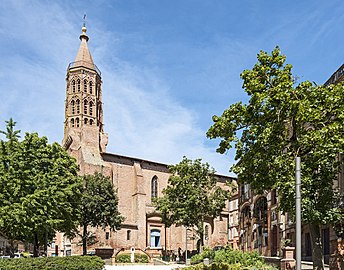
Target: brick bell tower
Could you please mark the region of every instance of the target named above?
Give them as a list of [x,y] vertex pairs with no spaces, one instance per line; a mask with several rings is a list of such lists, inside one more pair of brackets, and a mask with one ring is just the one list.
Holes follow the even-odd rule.
[[81,166],[83,162],[94,164],[101,163],[100,153],[105,152],[108,139],[107,135],[103,129],[102,86],[101,73],[93,61],[88,47],[88,43],[89,38],[86,33],[87,30],[84,22],[80,37],[81,43],[75,61],[69,64],[66,76],[66,89],[65,112],[63,145],[68,152],[77,159]]

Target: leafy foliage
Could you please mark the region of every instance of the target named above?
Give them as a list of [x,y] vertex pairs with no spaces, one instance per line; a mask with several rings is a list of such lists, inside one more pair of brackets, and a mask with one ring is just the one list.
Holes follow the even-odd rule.
[[[123,254],[118,254],[116,257],[116,263],[131,263],[131,254],[127,253],[121,253]],[[134,257],[134,262],[137,263],[148,263],[149,261],[148,256],[144,254],[136,254],[135,252]]]
[[[203,223],[206,218],[214,218],[219,216],[225,205],[225,201],[229,193],[216,185],[217,181],[214,169],[210,168],[208,163],[203,164],[199,158],[194,161],[184,158],[180,163],[169,167],[171,175],[168,181],[168,186],[163,191],[163,197],[157,199],[155,202],[157,209],[162,215],[163,222],[168,225],[175,224],[180,224],[189,227],[197,226],[201,236],[203,233]],[[200,240],[203,241],[203,236]]]
[[87,252],[87,243],[88,237],[87,226],[100,227],[104,228],[109,227],[113,230],[118,230],[124,219],[120,214],[118,210],[118,199],[117,192],[114,188],[109,177],[104,176],[98,172],[93,175],[89,175],[83,176],[83,191],[79,207],[81,214],[80,224],[83,228],[83,232],[81,236],[83,241],[83,248],[84,256]]
[[206,133],[209,138],[222,138],[217,151],[223,153],[235,145],[237,163],[231,168],[242,182],[250,183],[252,188],[259,192],[276,188],[281,202],[280,208],[285,212],[293,213],[295,192],[294,186],[295,170],[295,157],[301,157],[302,167],[302,217],[304,221],[315,227],[316,232],[320,224],[333,224],[344,218],[339,208],[334,205],[338,194],[333,188],[333,182],[336,178],[343,162],[338,156],[344,149],[344,93],[343,84],[331,85],[327,87],[306,81],[296,84],[291,71],[293,66],[284,63],[286,58],[276,47],[271,54],[261,51],[258,55],[258,63],[250,70],[246,70],[241,74],[244,89],[250,98],[248,104],[238,103],[233,104],[219,116],[213,116],[214,123]]
[[234,269],[232,270],[241,269],[277,269],[273,267],[268,265],[267,265],[261,257],[255,252],[243,252],[239,250],[233,250],[227,246],[225,249],[214,251],[206,247],[202,253],[195,255],[191,258],[191,263],[201,263],[206,258],[211,259],[209,260],[214,262],[209,266],[205,266],[202,264],[195,265],[194,268],[186,268],[187,270],[206,269]]
[[15,270],[19,269],[32,270],[38,270],[36,269],[45,270],[98,270],[102,270],[104,266],[104,262],[100,258],[96,256],[73,256],[71,257],[49,257],[31,258],[9,259],[0,259],[0,269],[7,270]]
[[81,183],[77,177],[78,168],[75,159],[69,156],[63,148],[57,143],[49,144],[46,137],[39,137],[37,133],[26,133],[22,141],[18,141],[19,135],[19,131],[14,131],[15,122],[11,119],[7,122],[7,131],[3,131],[7,139],[6,141],[0,140],[0,231],[6,238],[14,240],[33,241],[42,243],[46,236],[51,240],[55,231],[70,232],[77,226],[78,212],[76,207],[80,197],[80,191]]

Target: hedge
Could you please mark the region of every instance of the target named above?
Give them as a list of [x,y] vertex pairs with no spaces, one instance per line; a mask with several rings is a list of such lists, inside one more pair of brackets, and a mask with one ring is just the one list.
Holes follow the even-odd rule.
[[[116,256],[116,263],[131,263],[131,254],[127,253],[123,253]],[[134,259],[135,263],[149,263],[148,256],[144,254],[134,254]]]
[[50,257],[28,258],[0,259],[0,269],[3,270],[102,270],[105,264],[102,259],[96,256],[71,256],[69,257]]

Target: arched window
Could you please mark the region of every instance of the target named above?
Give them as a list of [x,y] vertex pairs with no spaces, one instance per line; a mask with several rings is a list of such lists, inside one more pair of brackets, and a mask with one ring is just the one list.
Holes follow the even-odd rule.
[[88,123],[88,119],[86,117],[84,120],[84,124],[87,125]]
[[93,90],[92,86],[93,88],[93,84],[92,81],[90,81],[89,86],[89,91],[91,95],[93,91]]
[[71,112],[74,116],[75,112],[75,102],[73,99],[71,102]]
[[127,240],[130,240],[131,236],[131,230],[127,230]]
[[76,81],[72,80],[72,91],[74,94],[76,89],[75,86],[75,82]]
[[150,232],[150,247],[160,247],[160,230],[154,229],[153,228]]
[[77,99],[76,102],[76,108],[77,114],[80,114],[80,100]]
[[71,120],[71,127],[74,127],[75,125],[73,117]]
[[88,103],[87,100],[84,100],[84,114],[87,114],[87,110],[88,112],[87,107]]
[[76,118],[76,127],[79,127],[79,118]]
[[91,118],[89,124],[92,125],[93,125],[93,120]]
[[204,231],[204,236],[205,240],[208,240],[209,238],[209,225],[206,225]]
[[87,92],[87,80],[84,80],[84,92]]
[[79,93],[80,91],[80,87],[81,87],[80,83],[80,79],[78,79],[77,82],[77,89]]
[[151,185],[151,198],[157,198],[158,196],[158,180],[157,176],[155,176],[152,178]]
[[93,104],[92,100],[89,104],[89,113],[92,117],[93,109]]

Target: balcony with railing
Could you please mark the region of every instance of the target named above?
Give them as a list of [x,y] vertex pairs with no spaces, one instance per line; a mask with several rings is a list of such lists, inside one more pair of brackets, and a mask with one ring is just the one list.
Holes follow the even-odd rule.
[[97,75],[101,76],[101,72],[96,65],[90,62],[86,61],[78,61],[74,62],[71,62],[68,66],[68,70],[73,69],[71,68],[83,67],[93,70],[94,70],[99,74]]

